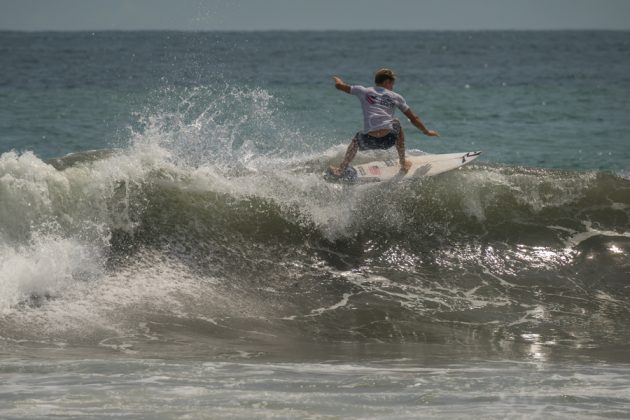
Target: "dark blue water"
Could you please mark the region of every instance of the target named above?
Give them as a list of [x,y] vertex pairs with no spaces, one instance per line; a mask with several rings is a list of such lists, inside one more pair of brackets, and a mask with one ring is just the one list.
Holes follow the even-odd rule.
[[[0,37],[0,381],[0,414],[8,418],[99,418],[108,416],[282,418],[321,416],[412,418],[422,413],[435,417],[623,417],[630,407],[628,374],[630,249],[630,111],[630,34],[626,32],[285,32],[198,33],[160,32],[35,33],[1,32]],[[440,139],[425,138],[404,120],[409,150],[436,153],[483,150],[475,164],[433,178],[351,187],[325,182],[320,174],[329,164],[338,162],[362,120],[357,100],[334,89],[331,76],[338,75],[348,82],[370,85],[373,71],[386,65],[399,75],[396,88],[430,128],[441,132]],[[363,163],[390,152],[361,153],[356,160]]]
[[[128,142],[127,127],[137,122],[139,113],[164,114],[183,105],[174,95],[187,95],[186,89],[205,89],[196,98],[195,107],[213,106],[227,88],[251,91],[262,89],[273,97],[271,113],[308,140],[308,146],[321,149],[344,142],[357,126],[357,104],[331,90],[331,75],[339,75],[351,83],[370,84],[375,67],[392,66],[400,76],[396,87],[426,122],[440,131],[445,138],[435,144],[417,136],[417,147],[439,153],[475,143],[485,150],[485,157],[492,162],[571,169],[626,170],[630,155],[624,145],[629,127],[627,99],[630,87],[628,67],[629,36],[627,32],[472,32],[192,33],[163,32],[19,33],[2,33],[0,91],[2,95],[2,150],[32,150],[44,158]],[[245,111],[230,98],[221,105],[235,108],[233,112]]]

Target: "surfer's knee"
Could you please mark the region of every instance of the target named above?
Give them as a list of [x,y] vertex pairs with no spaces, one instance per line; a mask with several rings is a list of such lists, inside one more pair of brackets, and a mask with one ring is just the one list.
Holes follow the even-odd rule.
[[355,153],[358,151],[359,147],[359,143],[358,136],[355,136],[350,143],[348,150],[349,153]]
[[394,120],[393,129],[397,136],[396,143],[398,145],[404,145],[405,141],[405,138],[404,131],[398,120]]

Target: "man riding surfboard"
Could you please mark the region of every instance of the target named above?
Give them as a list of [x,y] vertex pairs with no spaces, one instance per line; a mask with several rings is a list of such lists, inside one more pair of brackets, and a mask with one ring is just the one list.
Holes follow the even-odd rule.
[[395,145],[398,153],[401,170],[406,173],[412,164],[405,160],[405,138],[403,130],[398,120],[393,117],[396,107],[409,119],[411,123],[427,136],[440,136],[437,131],[429,130],[412,111],[403,97],[392,90],[397,77],[391,69],[383,68],[375,72],[374,87],[365,87],[358,85],[348,85],[339,77],[333,77],[336,89],[357,96],[362,106],[364,121],[363,131],[356,133],[347,149],[344,159],[338,167],[332,166],[328,169],[334,176],[341,177],[358,150],[388,149]]

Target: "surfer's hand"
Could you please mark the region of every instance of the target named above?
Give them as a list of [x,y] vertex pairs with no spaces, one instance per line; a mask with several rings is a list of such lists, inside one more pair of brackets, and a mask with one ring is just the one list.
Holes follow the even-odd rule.
[[434,130],[427,130],[424,134],[430,137],[439,137],[439,132],[438,132]]
[[412,162],[405,160],[405,161],[401,163],[401,167],[400,170],[401,172],[406,174],[408,172],[412,165]]
[[351,89],[350,85],[346,84],[342,79],[336,76],[333,76],[333,80],[335,81],[335,85],[336,89],[340,90],[347,93],[351,93]]

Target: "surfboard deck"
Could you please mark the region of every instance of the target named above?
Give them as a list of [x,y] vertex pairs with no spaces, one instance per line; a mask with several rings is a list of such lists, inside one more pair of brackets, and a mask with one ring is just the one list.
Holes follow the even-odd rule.
[[397,159],[390,159],[375,161],[359,165],[349,166],[341,177],[337,177],[332,174],[328,168],[325,172],[324,177],[329,180],[351,183],[380,182],[384,181],[401,179],[434,176],[452,170],[456,169],[473,161],[483,152],[475,151],[473,152],[466,152],[442,154],[414,155],[405,158],[412,163],[409,170],[406,174],[401,172],[399,163]]

